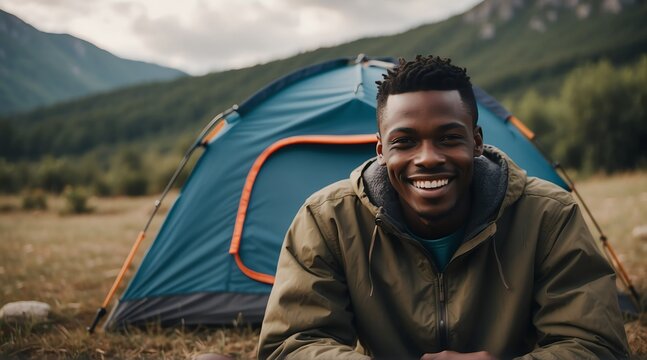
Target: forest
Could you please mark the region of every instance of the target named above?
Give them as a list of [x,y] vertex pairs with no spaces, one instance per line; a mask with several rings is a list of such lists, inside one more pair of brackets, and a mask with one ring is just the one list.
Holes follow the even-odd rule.
[[[636,62],[625,66],[614,66],[608,59],[578,67],[567,74],[559,90],[552,93],[542,93],[532,88],[516,98],[508,97],[501,101],[510,111],[536,133],[538,141],[549,156],[564,166],[585,174],[626,171],[647,167],[647,152],[644,147],[647,141],[647,55]],[[73,134],[54,151],[45,155],[11,160],[0,158],[0,192],[14,193],[36,190],[59,194],[67,187],[80,188],[87,192],[98,196],[127,195],[131,196],[159,193],[170,179],[185,151],[192,143],[199,130],[196,125],[195,135],[185,132],[181,135],[165,134],[143,141],[95,147],[86,152],[67,154],[66,147],[75,144]],[[4,139],[0,144],[5,147],[11,140],[11,135],[2,130]],[[190,171],[185,170],[176,186],[180,186]],[[38,148],[38,139],[28,143],[33,151]],[[43,131],[42,136],[47,136],[52,129]],[[148,126],[140,119],[141,126]],[[116,128],[111,133],[119,133]]]

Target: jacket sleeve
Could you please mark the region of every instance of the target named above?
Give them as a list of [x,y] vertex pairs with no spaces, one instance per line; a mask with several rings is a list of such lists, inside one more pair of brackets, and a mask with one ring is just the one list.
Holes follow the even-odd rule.
[[335,234],[330,229],[326,232],[317,222],[313,216],[313,207],[304,206],[299,211],[286,235],[279,259],[275,282],[269,300],[261,330],[259,344],[259,359],[291,358],[308,359],[322,358],[331,359],[366,359],[367,357],[355,351],[356,337],[351,306],[343,269],[340,263],[341,256]]
[[625,359],[629,357],[626,337],[618,304],[614,272],[597,247],[583,219],[577,204],[571,203],[554,212],[553,221],[546,221],[552,229],[545,229],[548,236],[538,248],[536,265],[538,264],[535,289],[535,308],[533,319],[538,338],[538,346],[532,353],[525,355],[522,359]]

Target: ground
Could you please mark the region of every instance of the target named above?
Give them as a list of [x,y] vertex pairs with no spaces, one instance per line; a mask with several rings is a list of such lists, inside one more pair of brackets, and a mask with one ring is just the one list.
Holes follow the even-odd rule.
[[[92,198],[90,204],[95,210],[90,214],[72,215],[63,213],[64,202],[63,198],[49,197],[47,211],[25,211],[21,209],[21,197],[4,195],[0,200],[0,306],[9,302],[23,300],[38,300],[50,304],[53,310],[48,322],[35,325],[20,325],[0,323],[0,359],[7,358],[89,358],[93,359],[114,358],[166,359],[189,358],[202,352],[215,352],[243,359],[254,358],[259,330],[238,324],[219,329],[162,329],[154,325],[145,330],[132,330],[125,334],[105,333],[100,329],[92,336],[85,329],[90,323],[103,300],[138,234],[153,208],[155,197],[133,198]],[[606,234],[639,291],[647,298],[647,228],[647,205],[647,171],[610,176],[595,176],[581,181],[577,187]],[[627,318],[626,330],[634,358],[647,358],[647,316],[644,312],[641,319]],[[128,281],[159,227],[174,196],[165,201],[127,275]],[[116,294],[123,292],[125,283]],[[598,235],[592,226],[594,237]]]

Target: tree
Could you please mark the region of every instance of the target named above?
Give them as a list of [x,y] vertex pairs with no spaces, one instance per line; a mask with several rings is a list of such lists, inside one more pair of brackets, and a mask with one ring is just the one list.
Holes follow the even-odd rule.
[[643,57],[636,65],[615,70],[608,61],[602,61],[596,64],[584,66],[571,72],[565,81],[561,93],[561,98],[567,107],[570,120],[569,133],[565,134],[565,145],[560,149],[575,166],[593,170],[615,171],[635,168],[647,160],[647,153],[643,152],[641,144],[647,143],[647,55]]

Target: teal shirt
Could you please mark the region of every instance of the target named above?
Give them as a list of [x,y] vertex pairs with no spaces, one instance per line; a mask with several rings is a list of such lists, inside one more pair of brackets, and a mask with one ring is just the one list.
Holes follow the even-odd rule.
[[455,252],[463,241],[464,232],[463,227],[457,231],[447,236],[437,239],[424,239],[415,235],[410,231],[409,231],[412,236],[422,244],[431,255],[439,271],[443,272]]

